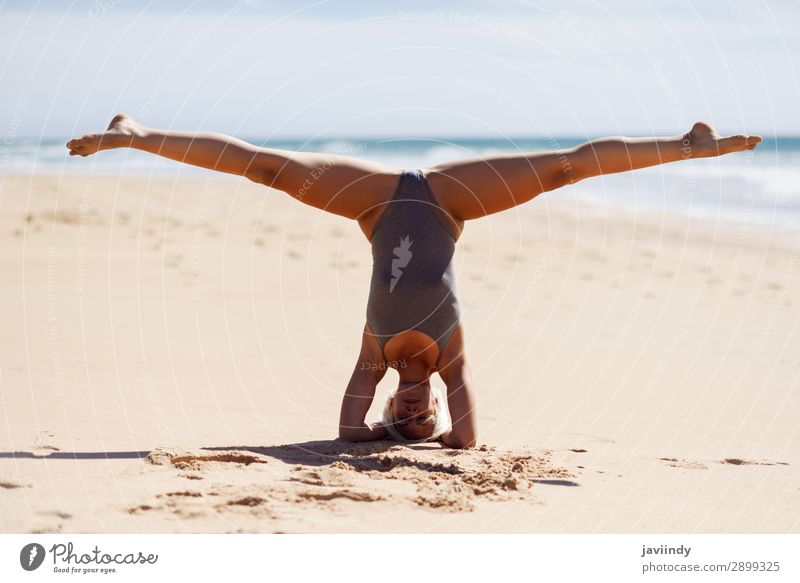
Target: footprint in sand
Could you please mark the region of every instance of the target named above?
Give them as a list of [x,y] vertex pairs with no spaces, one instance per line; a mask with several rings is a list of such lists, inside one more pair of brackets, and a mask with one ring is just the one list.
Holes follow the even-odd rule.
[[0,489],[7,489],[9,490],[13,489],[26,488],[32,487],[32,484],[21,484],[13,482],[0,481]]
[[276,225],[271,224],[268,224],[260,226],[260,230],[265,233],[269,234],[274,233],[279,231],[279,227]]
[[267,460],[252,454],[234,451],[223,453],[181,454],[158,449],[151,452],[145,458],[145,462],[155,465],[170,465],[181,470],[202,470],[206,464],[223,463],[241,466],[248,466],[252,464],[266,464]]
[[789,464],[786,462],[775,462],[767,460],[750,460],[738,458],[726,458],[718,462],[725,465],[756,465],[767,466],[784,465],[788,466]]
[[201,497],[203,496],[202,492],[190,491],[177,491],[173,492],[169,492],[164,494],[159,495],[159,497],[172,497],[176,496],[181,497]]
[[785,286],[780,283],[774,282],[770,282],[762,286],[767,290],[780,292],[785,290]]
[[302,499],[326,502],[338,499],[344,499],[359,502],[373,502],[385,499],[382,496],[366,492],[353,491],[344,489],[346,490],[322,491],[306,491],[300,492],[296,495]]
[[260,506],[267,503],[266,499],[257,496],[255,497],[245,497],[233,499],[226,502],[222,505],[229,506],[240,506],[253,507]]
[[303,466],[297,466],[292,469],[292,474],[288,480],[314,486],[345,487],[349,487],[353,485],[353,481],[347,478],[347,473],[335,468],[321,468],[317,470],[309,470]]
[[[724,465],[732,465],[736,466],[745,465],[760,465],[765,466],[790,465],[785,462],[775,462],[767,460],[750,460],[738,458],[725,458],[715,463]],[[665,462],[671,467],[675,467],[689,469],[708,469],[708,466],[703,462],[695,460],[680,459],[671,457],[664,457],[658,459]]]
[[571,433],[567,435],[570,435],[580,437],[585,439],[591,442],[601,444],[612,444],[616,442],[613,439],[597,436],[579,433]]
[[72,515],[68,513],[60,511],[42,511],[38,513],[44,516],[51,516],[65,520],[72,518]]
[[166,257],[165,266],[172,268],[178,268],[183,260],[184,256],[178,253],[169,253]]
[[666,462],[667,466],[685,469],[700,470],[705,470],[709,468],[706,465],[698,461],[677,459],[678,458],[659,458],[660,460]]
[[31,450],[32,455],[36,457],[46,457],[61,450],[59,448],[48,443],[55,435],[52,431],[44,430],[33,440],[33,444]]

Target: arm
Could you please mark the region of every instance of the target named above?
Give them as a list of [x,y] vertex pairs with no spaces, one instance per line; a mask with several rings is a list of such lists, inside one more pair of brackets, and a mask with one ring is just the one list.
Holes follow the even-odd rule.
[[475,415],[475,404],[469,372],[464,357],[461,356],[440,371],[440,375],[447,388],[447,402],[452,421],[452,429],[441,437],[442,442],[449,447],[458,448],[471,447],[475,445],[477,437],[477,425]]
[[360,362],[356,367],[349,382],[341,405],[339,427],[339,437],[347,441],[366,441],[383,439],[386,435],[386,429],[380,425],[370,426],[365,421],[366,415],[372,403],[377,385],[380,380],[373,371],[359,370]]
[[380,425],[371,426],[365,423],[365,419],[374,398],[376,387],[385,374],[385,366],[376,366],[383,363],[383,359],[380,355],[377,343],[372,335],[367,333],[367,328],[365,327],[360,354],[343,398],[340,412],[339,431],[339,437],[347,441],[366,441],[383,439],[387,435],[384,427]]

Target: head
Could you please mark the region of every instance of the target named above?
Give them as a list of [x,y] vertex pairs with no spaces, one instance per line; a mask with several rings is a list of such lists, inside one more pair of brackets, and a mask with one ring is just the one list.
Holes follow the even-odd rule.
[[447,406],[439,390],[431,385],[429,379],[424,381],[400,383],[397,389],[387,399],[383,412],[382,423],[391,437],[399,441],[434,441],[451,428],[451,422]]

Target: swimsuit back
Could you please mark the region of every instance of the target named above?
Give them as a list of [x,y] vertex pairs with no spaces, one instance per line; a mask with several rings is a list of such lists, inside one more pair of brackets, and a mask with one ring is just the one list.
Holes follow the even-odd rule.
[[438,207],[423,172],[418,170],[404,170],[393,196],[373,228],[371,241],[373,260],[373,268],[367,310],[367,321],[382,350],[391,337],[408,330],[419,330],[438,342],[441,354],[459,322],[460,310],[456,296],[453,257],[455,249],[455,228],[442,209]]

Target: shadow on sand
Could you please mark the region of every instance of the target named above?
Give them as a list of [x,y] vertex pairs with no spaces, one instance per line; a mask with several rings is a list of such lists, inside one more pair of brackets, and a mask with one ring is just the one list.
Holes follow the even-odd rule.
[[[341,461],[362,471],[385,471],[399,465],[416,468],[423,471],[444,472],[455,475],[466,472],[454,462],[459,454],[458,450],[450,450],[438,444],[417,444],[401,445],[394,441],[379,441],[354,443],[336,440],[320,440],[271,446],[213,446],[200,448],[205,451],[214,452],[239,451],[273,458],[287,464],[322,467]],[[150,454],[150,450],[130,451],[80,452],[55,451],[42,453],[26,451],[0,452],[0,459],[91,460],[144,459]],[[577,482],[560,479],[534,479],[536,484],[573,487],[578,486]],[[405,450],[433,452],[437,459],[430,462],[403,455]],[[441,452],[441,457],[434,452]]]

